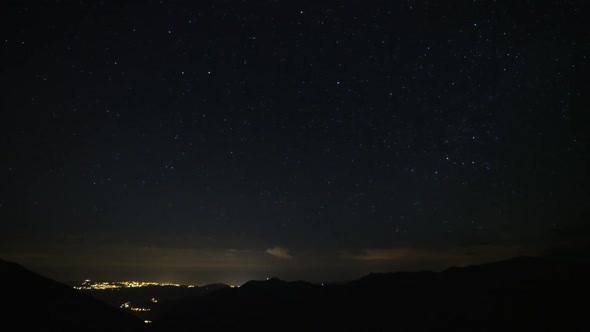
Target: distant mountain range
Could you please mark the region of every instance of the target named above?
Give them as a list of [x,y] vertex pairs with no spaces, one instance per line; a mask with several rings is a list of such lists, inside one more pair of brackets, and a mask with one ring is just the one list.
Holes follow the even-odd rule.
[[587,320],[590,271],[590,265],[530,257],[520,257],[509,260],[465,267],[452,267],[441,272],[424,271],[391,273],[373,273],[345,284],[318,285],[301,281],[287,282],[274,278],[264,281],[251,281],[238,288],[226,289],[196,297],[165,303],[158,307],[154,321],[155,328],[172,331],[190,331],[197,327],[205,331],[479,331],[588,331],[590,324]]
[[587,331],[590,324],[587,319],[589,306],[586,302],[590,293],[590,264],[531,257],[519,257],[509,260],[464,267],[451,267],[441,272],[419,271],[415,272],[373,273],[359,279],[339,284],[314,284],[303,281],[288,282],[277,278],[249,281],[237,289],[217,284],[215,289],[201,290],[183,297],[179,294],[151,304],[153,324],[145,324],[140,320],[87,294],[27,270],[17,264],[0,261],[0,286],[6,305],[3,311],[3,325],[13,323],[22,328],[45,326],[44,330],[117,331],[334,331]]

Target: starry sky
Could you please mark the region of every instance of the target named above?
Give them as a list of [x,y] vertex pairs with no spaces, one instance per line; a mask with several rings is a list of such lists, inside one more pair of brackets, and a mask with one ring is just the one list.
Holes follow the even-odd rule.
[[583,240],[590,236],[588,149],[590,26],[586,1],[183,1],[50,1],[26,2],[14,0],[0,4],[1,153],[0,164],[0,256],[62,281],[86,278],[106,280],[136,279],[201,284],[215,282],[236,284],[273,275],[285,280],[338,281],[361,277],[370,272],[426,269],[433,270],[524,255],[589,256]]

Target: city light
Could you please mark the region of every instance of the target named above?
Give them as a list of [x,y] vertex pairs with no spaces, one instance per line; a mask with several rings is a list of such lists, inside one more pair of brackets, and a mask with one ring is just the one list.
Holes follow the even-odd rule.
[[[136,288],[154,286],[159,286],[163,287],[166,286],[181,287],[181,284],[169,283],[148,282],[132,281],[128,281],[108,282],[104,281],[100,282],[94,282],[87,279],[78,286],[72,287],[79,290],[104,290],[126,288]],[[191,285],[185,286],[189,288],[195,287]]]
[[131,307],[130,310],[138,312],[144,312],[151,311],[151,309],[149,308],[143,308],[135,307]]

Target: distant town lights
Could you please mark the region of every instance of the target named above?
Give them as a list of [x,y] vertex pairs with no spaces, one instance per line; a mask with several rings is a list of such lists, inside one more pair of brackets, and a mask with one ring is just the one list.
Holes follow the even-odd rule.
[[[108,289],[129,288],[135,288],[153,286],[169,286],[180,287],[180,284],[169,283],[147,282],[130,281],[110,282],[91,282],[90,280],[86,280],[79,286],[72,287],[79,290],[104,290]],[[191,284],[185,287],[191,288]]]

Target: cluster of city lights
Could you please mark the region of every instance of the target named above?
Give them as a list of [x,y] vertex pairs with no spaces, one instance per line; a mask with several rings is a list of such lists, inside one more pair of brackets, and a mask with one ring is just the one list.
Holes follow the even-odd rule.
[[[126,302],[120,305],[121,310],[122,309],[128,309],[132,311],[141,312],[146,312],[151,311],[151,308],[133,307],[131,304],[131,302]],[[156,299],[151,299],[154,300]]]
[[131,307],[130,310],[138,312],[144,312],[151,311],[151,308],[145,308],[135,307]]
[[[80,286],[74,286],[75,289],[82,290],[106,290],[110,289],[131,288],[136,288],[152,286],[169,286],[180,287],[180,284],[170,283],[147,282],[133,281],[124,281],[110,282],[104,281],[98,282],[87,279],[82,282]],[[194,288],[194,285],[187,285],[186,287],[190,288]]]

